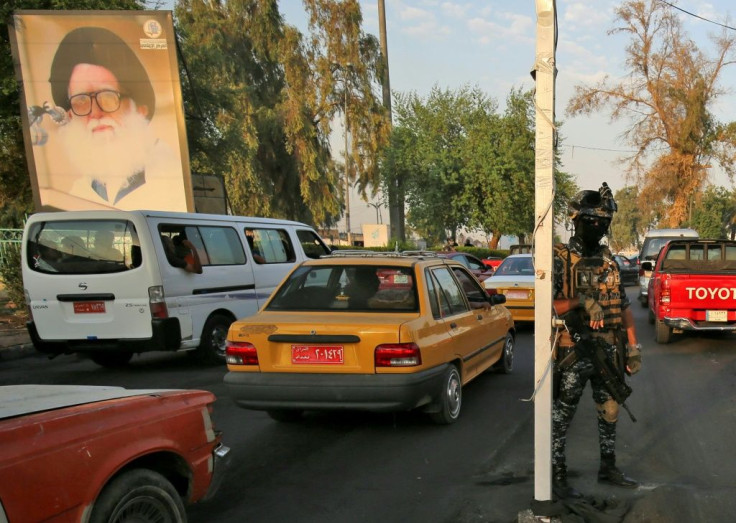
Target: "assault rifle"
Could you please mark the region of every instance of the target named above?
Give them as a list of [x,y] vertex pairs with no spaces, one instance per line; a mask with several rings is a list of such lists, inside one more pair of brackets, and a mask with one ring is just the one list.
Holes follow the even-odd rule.
[[588,357],[592,363],[598,376],[613,399],[625,409],[633,422],[637,421],[625,402],[632,392],[632,388],[626,384],[622,374],[618,371],[609,358],[606,352],[608,344],[605,340],[591,336],[591,329],[584,324],[578,311],[572,311],[562,316],[572,339],[575,343],[574,350],[578,358]]

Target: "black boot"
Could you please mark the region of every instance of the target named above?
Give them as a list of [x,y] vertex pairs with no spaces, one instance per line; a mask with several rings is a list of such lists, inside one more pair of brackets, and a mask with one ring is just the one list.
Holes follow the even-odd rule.
[[615,466],[614,462],[606,460],[602,460],[598,475],[598,482],[626,488],[638,488],[638,482],[635,480],[627,476]]
[[568,484],[566,471],[565,467],[560,469],[553,469],[553,494],[558,499],[583,498],[582,494],[576,489]]

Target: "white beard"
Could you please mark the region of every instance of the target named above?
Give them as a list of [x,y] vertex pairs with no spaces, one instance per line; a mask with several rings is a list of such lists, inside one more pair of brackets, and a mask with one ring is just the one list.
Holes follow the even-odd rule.
[[[88,179],[97,179],[112,185],[123,183],[128,177],[144,169],[149,151],[156,142],[146,118],[133,109],[123,117],[120,124],[108,116],[98,120],[90,120],[86,126],[82,118],[73,116],[68,124],[59,129],[60,143],[66,151],[72,168],[79,174]],[[113,128],[96,134],[91,130],[99,124],[107,125]]]

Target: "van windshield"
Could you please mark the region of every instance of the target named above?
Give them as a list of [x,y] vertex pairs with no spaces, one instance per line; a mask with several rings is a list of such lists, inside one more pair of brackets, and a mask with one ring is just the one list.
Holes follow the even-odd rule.
[[139,239],[133,224],[126,220],[76,220],[72,221],[52,221],[35,223],[29,228],[26,262],[31,269],[37,272],[53,274],[99,274],[120,272],[133,269],[140,266],[142,260]]

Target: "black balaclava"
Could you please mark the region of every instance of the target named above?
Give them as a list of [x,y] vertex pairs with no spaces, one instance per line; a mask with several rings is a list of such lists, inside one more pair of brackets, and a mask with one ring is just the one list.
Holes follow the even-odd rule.
[[575,221],[575,231],[574,236],[580,240],[587,250],[594,250],[599,244],[601,240],[606,234],[610,225],[610,219],[601,217],[596,217],[585,215],[580,215]]

